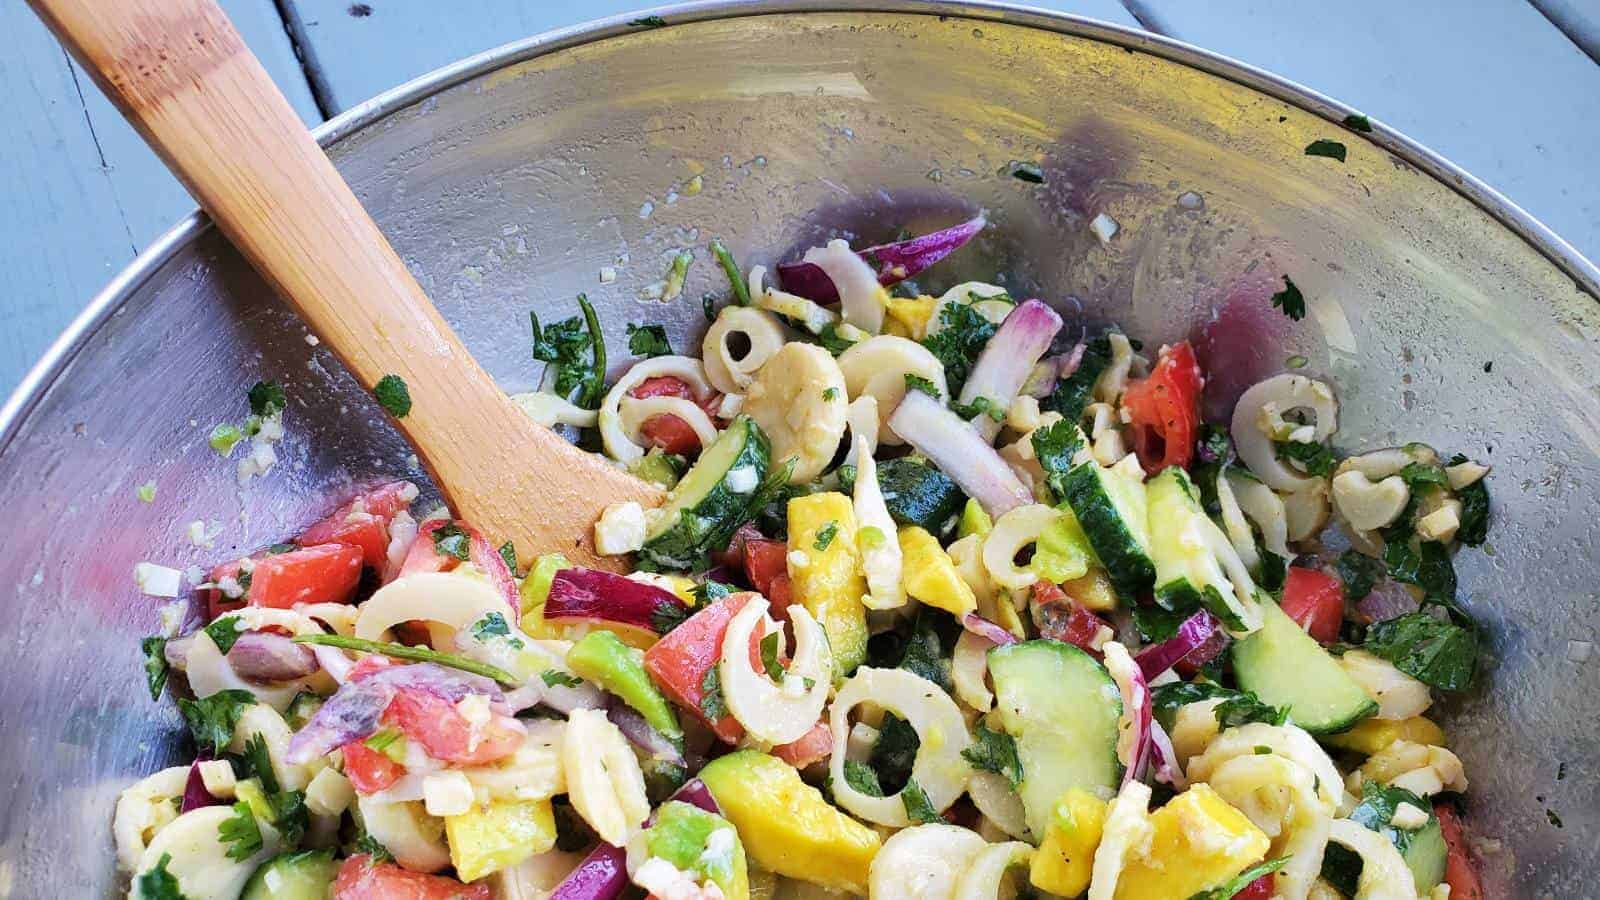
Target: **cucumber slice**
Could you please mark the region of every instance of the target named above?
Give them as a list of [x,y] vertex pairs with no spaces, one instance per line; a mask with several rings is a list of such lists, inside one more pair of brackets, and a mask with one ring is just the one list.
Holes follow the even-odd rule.
[[1081,788],[1107,800],[1116,793],[1123,772],[1115,751],[1122,706],[1120,691],[1103,666],[1079,648],[1055,640],[1041,639],[997,647],[988,653],[988,665],[995,687],[997,716],[1001,728],[1015,739],[1024,774],[1019,790],[1028,827],[1036,841],[1044,836],[1057,802],[1068,789]]
[[325,900],[330,894],[340,863],[334,859],[332,850],[310,850],[278,855],[264,863],[253,873],[240,895],[240,900]]
[[1264,621],[1262,628],[1231,645],[1234,670],[1239,686],[1256,694],[1265,703],[1289,709],[1291,721],[1308,732],[1322,734],[1343,731],[1378,711],[1377,705],[1326,650],[1275,604],[1264,600],[1260,603]]
[[1142,483],[1116,469],[1108,469],[1087,461],[1075,467],[1061,480],[1064,497],[1075,513],[1098,557],[1107,570],[1119,597],[1130,604],[1138,594],[1152,586],[1156,572],[1152,559],[1145,488]]
[[1155,596],[1158,603],[1169,610],[1192,610],[1203,604],[1215,613],[1218,606],[1223,606],[1222,593],[1233,591],[1202,530],[1206,519],[1200,504],[1198,490],[1180,467],[1170,467],[1160,472],[1146,484],[1151,556],[1155,566]]
[[877,463],[877,473],[880,486],[889,514],[898,524],[918,526],[936,535],[941,534],[946,524],[959,513],[967,498],[950,478],[930,464],[911,458],[903,457]]
[[704,550],[725,545],[738,525],[747,517],[750,506],[768,472],[770,447],[765,435],[749,416],[738,416],[700,456],[692,468],[680,480],[654,518],[640,556],[660,567],[683,570],[691,567]]

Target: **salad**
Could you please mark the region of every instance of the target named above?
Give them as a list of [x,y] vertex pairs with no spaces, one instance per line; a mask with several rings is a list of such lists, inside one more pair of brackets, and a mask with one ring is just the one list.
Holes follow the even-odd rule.
[[[661,326],[628,326],[633,363],[608,386],[603,339],[593,314],[531,328],[545,388],[515,398],[526,413],[670,490],[661,509],[614,504],[594,524],[595,545],[617,571],[578,567],[556,553],[529,558],[441,508],[423,511],[409,482],[370,486],[288,541],[214,565],[144,646],[151,697],[170,688],[194,737],[194,763],[158,771],[121,792],[112,826],[132,899],[335,898],[736,898],[853,896],[950,900],[1026,896],[1109,898],[1481,898],[1459,808],[1469,780],[1430,708],[1477,677],[1480,634],[1456,597],[1455,552],[1484,543],[1490,519],[1485,465],[1423,445],[1335,450],[1338,393],[1297,358],[1239,395],[1228,422],[1201,418],[1207,374],[1187,340],[1153,347],[1112,327],[1093,331],[997,284],[968,282],[928,294],[909,281],[979,233],[983,220],[861,251],[835,239],[776,269],[741,270],[719,242],[711,246],[731,285],[695,354],[674,352]],[[282,434],[283,390],[263,383],[243,435]],[[172,571],[141,564],[146,593],[180,595]],[[1272,304],[1298,319],[1305,303],[1289,279]]]

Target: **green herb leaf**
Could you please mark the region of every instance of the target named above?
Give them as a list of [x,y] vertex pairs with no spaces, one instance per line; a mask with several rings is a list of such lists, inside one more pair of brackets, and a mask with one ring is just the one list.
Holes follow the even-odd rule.
[[1193,895],[1189,900],[1229,900],[1257,880],[1282,868],[1292,857],[1286,856],[1252,866],[1219,887]]
[[825,325],[818,335],[818,341],[832,356],[838,356],[853,346],[856,342],[840,335],[838,330],[839,324],[835,322]]
[[1443,467],[1414,461],[1408,463],[1400,470],[1399,474],[1406,484],[1408,488],[1415,492],[1430,486],[1448,486],[1448,479]]
[[949,654],[940,635],[940,625],[954,621],[945,614],[925,607],[918,614],[911,632],[907,639],[898,668],[904,669],[932,682],[948,692],[954,688],[949,667]]
[[309,811],[305,804],[305,795],[303,791],[279,791],[268,795],[268,801],[273,810],[273,823],[280,833],[285,843],[292,846],[298,843],[309,826]]
[[943,394],[932,380],[907,371],[904,375],[906,389],[920,391],[937,400],[943,400]]
[[822,392],[822,399],[827,402],[831,402],[837,399],[839,395],[839,391],[837,387],[829,387]]
[[1041,410],[1058,412],[1067,422],[1078,423],[1092,394],[1092,390],[1100,375],[1109,364],[1111,356],[1110,340],[1107,336],[1101,335],[1088,342],[1076,370],[1069,376],[1058,383],[1050,395],[1041,402]]
[[729,596],[735,591],[731,586],[713,580],[708,579],[701,584],[697,584],[693,591],[698,606],[705,606],[716,600]]
[[248,803],[241,801],[233,805],[233,815],[220,823],[218,830],[220,843],[231,845],[226,853],[228,858],[238,861],[246,860],[262,848],[263,843],[259,828]]
[[242,622],[238,615],[229,615],[218,618],[209,624],[203,629],[216,645],[219,651],[224,654],[228,653],[240,635]]
[[1223,701],[1216,707],[1214,713],[1221,727],[1229,728],[1251,723],[1261,723],[1280,725],[1287,720],[1287,711],[1263,702],[1252,692],[1229,689],[1210,682],[1171,682],[1152,689],[1153,710],[1164,717],[1182,706],[1219,698]]
[[[1360,800],[1347,817],[1368,829],[1384,835],[1404,857],[1413,840],[1424,831],[1437,826],[1430,802],[1403,788],[1385,786],[1374,780],[1368,779],[1362,783]],[[1363,866],[1360,856],[1338,844],[1330,843],[1326,848],[1320,876],[1349,896],[1355,895]],[[1400,804],[1408,804],[1428,813],[1428,822],[1416,829],[1401,829],[1389,824]]]
[[1352,130],[1364,133],[1371,133],[1373,129],[1367,116],[1362,114],[1349,114],[1343,118],[1342,123],[1348,128]]
[[749,293],[747,282],[743,276],[733,256],[720,239],[715,239],[710,242],[709,248],[727,277],[733,292],[736,302],[741,306],[752,306],[752,299]]
[[663,18],[658,15],[652,15],[632,20],[627,23],[630,27],[643,28],[651,29],[664,27],[668,24]]
[[894,792],[906,783],[910,776],[920,747],[920,739],[915,729],[905,720],[890,712],[885,712],[879,724],[879,735],[868,762],[877,774],[886,794]]
[[652,610],[651,617],[652,627],[658,635],[666,635],[680,625],[690,617],[692,610],[680,604],[664,603],[658,605]]
[[913,778],[907,780],[905,787],[901,790],[900,795],[907,817],[915,824],[922,824],[940,821],[939,813],[933,806],[926,794]]
[[142,900],[188,900],[182,892],[178,880],[168,869],[171,859],[171,853],[163,853],[155,866],[134,878],[134,893]]
[[967,304],[953,302],[944,304],[940,310],[941,330],[923,339],[922,343],[939,361],[944,368],[949,391],[952,396],[958,396],[983,348],[997,330],[996,326]]
[[392,416],[398,419],[408,415],[412,407],[412,401],[407,383],[399,375],[387,374],[381,378],[373,388],[373,394],[383,408]]
[[1347,154],[1346,145],[1341,142],[1327,139],[1318,139],[1307,145],[1304,151],[1305,156],[1322,157],[1334,159],[1342,163],[1346,162]]
[[511,632],[510,627],[503,615],[497,611],[491,611],[471,625],[470,632],[478,641],[487,641],[496,636],[510,636]]
[[1084,442],[1082,433],[1073,422],[1064,419],[1047,427],[1035,429],[1031,435],[1031,444],[1037,460],[1047,477],[1047,482],[1057,499],[1063,496],[1062,482],[1072,467],[1072,458]]
[[980,723],[977,727],[975,742],[962,752],[962,756],[976,768],[1006,776],[1014,789],[1020,785],[1024,777],[1024,772],[1015,741],[1011,735],[1002,731],[991,731]]
[[368,833],[363,831],[359,838],[355,841],[354,850],[355,854],[367,854],[370,858],[370,864],[394,862],[394,857],[384,845]]
[[256,382],[248,391],[248,400],[252,413],[264,418],[286,409],[286,395],[281,385],[274,381]]
[[847,784],[859,793],[872,797],[883,797],[884,793],[878,779],[877,774],[868,764],[859,761],[847,759],[843,764],[844,778]]
[[1300,463],[1308,474],[1317,477],[1325,477],[1330,476],[1337,464],[1337,460],[1330,446],[1324,444],[1293,441],[1279,441],[1274,444],[1279,459],[1293,460]]
[[515,686],[521,683],[516,677],[500,668],[455,654],[438,651],[423,647],[409,647],[401,644],[374,641],[336,634],[306,634],[291,638],[294,642],[336,647],[343,649],[380,654],[398,659],[419,662],[429,662],[490,678],[502,684]]
[[785,674],[786,668],[779,658],[780,643],[782,636],[781,632],[775,631],[762,638],[760,642],[760,656],[765,671],[769,678],[776,682],[781,682]]
[[269,794],[277,793],[281,788],[271,763],[271,757],[263,735],[258,733],[250,736],[245,742],[244,751],[239,758],[248,777],[254,777],[260,780],[264,791]]
[[518,561],[513,541],[508,540],[498,548],[498,553],[510,572],[515,576],[518,566]]
[[603,389],[605,362],[605,349],[597,318],[585,295],[579,295],[578,302],[584,315],[571,317],[542,328],[535,313],[529,313],[533,337],[532,354],[535,359],[553,366],[555,371],[554,392],[568,398],[577,390],[576,404],[585,408],[596,408]]
[[1460,523],[1456,535],[1457,540],[1469,546],[1480,546],[1486,541],[1489,524],[1490,508],[1489,494],[1485,483],[1486,479],[1481,479],[1455,492],[1456,499],[1461,503],[1462,509],[1459,517]]
[[169,666],[164,653],[167,639],[159,636],[150,636],[141,640],[141,651],[144,657],[144,669],[146,673],[148,687],[152,700],[158,700],[167,682],[169,675]]
[[707,671],[701,683],[702,693],[699,705],[701,711],[708,721],[716,721],[728,714],[722,692],[718,667],[712,666]]
[[986,415],[995,422],[1004,422],[1006,417],[1006,409],[987,397],[979,395],[969,404],[952,401],[949,408],[960,417],[969,421],[976,418],[980,415]]
[[470,561],[471,538],[469,534],[454,522],[449,522],[432,530],[432,539],[436,554],[442,556],[451,557],[463,562]]
[[1478,642],[1475,632],[1420,611],[1372,624],[1368,629],[1364,649],[1392,663],[1401,671],[1433,687],[1446,691],[1463,690],[1471,684],[1476,669]]
[[1044,184],[1045,176],[1041,167],[1034,163],[1026,161],[1012,161],[1009,167],[1009,174],[1016,179],[1033,184]]
[[1304,295],[1286,274],[1283,278],[1285,287],[1271,296],[1270,301],[1272,307],[1279,309],[1292,320],[1298,321],[1304,318],[1306,311]]
[[1415,546],[1404,540],[1392,540],[1385,547],[1384,562],[1391,577],[1421,587],[1426,597],[1449,602],[1455,599],[1457,587],[1457,579],[1447,547],[1442,542],[1422,541]]
[[669,343],[664,326],[658,324],[636,325],[630,322],[625,326],[630,351],[633,355],[647,358],[672,355],[673,351]]
[[582,679],[556,669],[547,669],[539,676],[546,686],[552,686],[577,687],[583,683]]
[[208,439],[209,446],[215,451],[225,457],[229,455],[236,444],[244,438],[243,433],[234,425],[225,423],[216,425],[212,430]]
[[707,292],[702,295],[702,311],[705,318],[708,322],[714,321],[716,317],[715,306],[717,298],[713,293]]
[[240,689],[229,689],[196,700],[180,699],[179,705],[197,745],[214,753],[220,753],[232,740],[235,727],[244,708],[256,702],[254,696],[248,691]]
[[814,550],[825,551],[831,544],[837,535],[839,528],[836,521],[830,520],[818,530],[813,543]]
[[1383,563],[1356,550],[1347,550],[1339,556],[1336,569],[1343,584],[1343,594],[1348,601],[1358,601],[1369,595],[1384,572]]

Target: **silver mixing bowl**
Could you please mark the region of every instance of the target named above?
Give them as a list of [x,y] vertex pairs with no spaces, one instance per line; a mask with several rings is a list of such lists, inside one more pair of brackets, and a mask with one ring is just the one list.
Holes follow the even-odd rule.
[[[1348,108],[1260,71],[1162,38],[1081,20],[977,3],[823,2],[832,12],[764,1],[689,4],[664,14],[672,27],[643,31],[619,19],[544,35],[451,66],[354,109],[321,128],[322,141],[398,250],[480,360],[510,390],[536,383],[525,316],[565,317],[580,291],[599,301],[613,356],[625,357],[624,323],[665,321],[681,349],[702,329],[701,294],[726,287],[703,245],[721,235],[744,264],[771,263],[835,230],[868,241],[952,223],[981,207],[994,223],[980,242],[929,273],[926,288],[999,273],[1090,325],[1111,321],[1156,342],[1209,332],[1213,414],[1238,382],[1280,369],[1291,354],[1335,380],[1343,400],[1338,446],[1346,451],[1419,439],[1493,463],[1491,546],[1459,555],[1464,599],[1491,636],[1491,662],[1481,688],[1445,713],[1453,745],[1468,763],[1470,815],[1496,895],[1591,897],[1600,851],[1600,661],[1585,658],[1600,615],[1592,553],[1600,503],[1600,271],[1510,203],[1435,155],[1380,125],[1368,136],[1339,127]],[[135,561],[200,566],[275,541],[316,517],[359,481],[422,474],[370,399],[202,219],[191,216],[149,250],[99,295],[0,413],[0,509],[9,510],[0,569],[7,600],[0,700],[0,897],[98,897],[114,889],[109,820],[118,789],[182,756],[182,724],[171,704],[145,697],[137,639],[156,630],[159,601],[136,593],[130,574]],[[242,418],[249,384],[280,379],[291,397],[281,466],[243,490],[205,441],[212,424]],[[666,269],[665,253],[701,247],[682,300],[666,305],[640,296]],[[1297,325],[1261,308],[1284,272],[1304,290],[1310,314]],[[183,532],[195,518],[223,524],[215,550],[194,547]],[[1049,182],[1037,187],[1003,174],[1013,160],[1040,160]],[[1349,145],[1345,164],[1302,153],[1318,137]],[[1121,225],[1106,247],[1086,227],[1102,211]],[[154,503],[136,500],[137,484],[157,484]]]

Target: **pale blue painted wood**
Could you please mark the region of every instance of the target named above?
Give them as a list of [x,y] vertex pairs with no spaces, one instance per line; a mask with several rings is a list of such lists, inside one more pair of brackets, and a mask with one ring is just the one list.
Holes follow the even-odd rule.
[[[343,0],[286,0],[285,5],[312,64],[325,82],[327,91],[322,100],[336,110],[343,110],[389,88],[451,62],[543,31],[649,7],[647,0],[455,0],[446,7],[417,0],[366,0],[362,4]],[[1070,12],[1130,26],[1138,24],[1117,0],[1034,0],[1034,6]]]
[[[144,247],[194,207],[193,201],[81,70],[68,57],[24,3],[0,3],[0,28],[8,37],[6,53],[0,54],[0,117],[9,132],[0,142],[0,268],[7,286],[0,294],[0,396],[6,395],[60,331],[101,287]],[[321,119],[272,0],[224,0],[223,5],[243,36],[307,122]]]
[[[1338,3],[1286,3],[1279,0],[1131,0],[1150,27],[1284,75],[1352,105],[1419,140],[1493,186],[1540,219],[1592,259],[1600,259],[1600,178],[1596,178],[1596,147],[1600,145],[1600,68],[1532,6],[1521,0],[1344,0]],[[1569,3],[1596,12],[1600,0]]]

